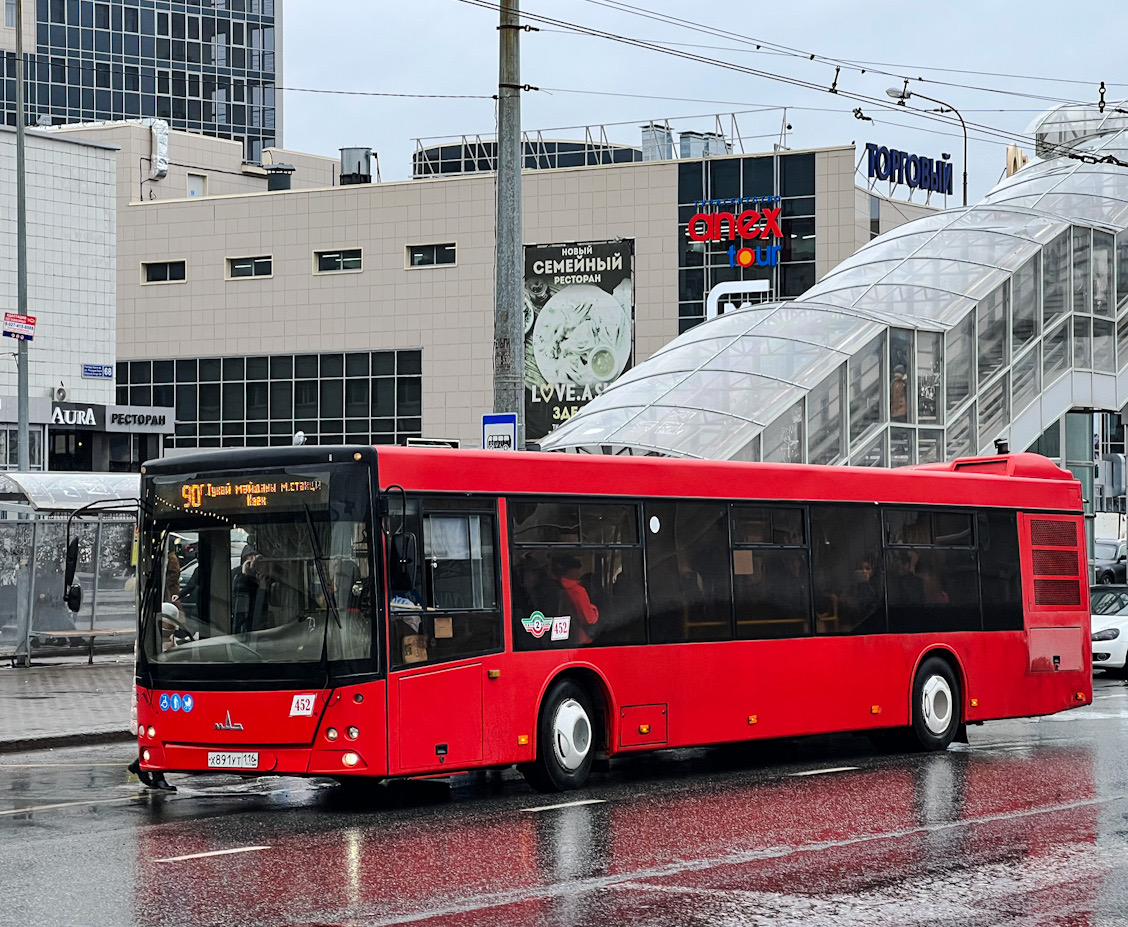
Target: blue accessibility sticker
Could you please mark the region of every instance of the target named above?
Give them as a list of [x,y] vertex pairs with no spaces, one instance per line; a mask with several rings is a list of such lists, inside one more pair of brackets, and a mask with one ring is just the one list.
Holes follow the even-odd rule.
[[180,711],[182,702],[181,696],[178,694],[173,694],[172,696],[171,703],[172,711],[176,712]]
[[162,711],[167,711],[169,708],[169,695],[166,693],[162,693],[159,700],[159,706]]
[[191,712],[194,704],[194,700],[191,694],[184,694],[182,697],[182,708],[185,713]]

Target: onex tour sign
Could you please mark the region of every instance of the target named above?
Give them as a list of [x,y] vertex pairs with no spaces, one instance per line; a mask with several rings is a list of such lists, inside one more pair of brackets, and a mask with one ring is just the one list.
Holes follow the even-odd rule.
[[[726,240],[754,241],[783,239],[780,221],[782,206],[769,204],[779,202],[779,197],[741,197],[715,200],[699,200],[694,205],[700,210],[688,222],[687,235],[691,240],[701,242],[720,242]],[[778,264],[782,244],[772,243],[764,245],[731,244],[728,249],[730,267],[771,266]],[[746,204],[757,208],[739,209]],[[717,211],[705,211],[708,207]]]

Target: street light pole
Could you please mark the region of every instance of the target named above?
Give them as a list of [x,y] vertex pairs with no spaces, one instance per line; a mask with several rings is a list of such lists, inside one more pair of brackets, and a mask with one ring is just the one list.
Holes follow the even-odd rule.
[[[27,316],[27,238],[25,145],[24,136],[25,120],[22,0],[16,0],[15,8],[16,20],[15,27],[16,141],[17,274],[17,313],[22,316]],[[29,382],[27,341],[21,337],[18,341],[17,392],[17,469],[22,472],[30,470],[29,441],[29,413],[28,402]]]
[[950,104],[914,91],[910,92],[907,87],[903,89],[891,88],[886,91],[888,96],[898,101],[899,105],[904,106],[906,101],[915,96],[923,100],[935,103],[943,108],[950,111],[956,115],[960,122],[963,134],[963,147],[962,204],[966,207],[968,203],[967,144],[968,140],[966,124],[962,116],[956,108]]

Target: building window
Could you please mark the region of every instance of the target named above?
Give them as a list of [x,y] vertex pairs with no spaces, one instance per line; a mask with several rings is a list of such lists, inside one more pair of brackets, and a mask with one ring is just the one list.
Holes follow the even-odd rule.
[[[18,466],[18,450],[19,446],[18,429],[14,427],[2,427],[0,431],[0,469],[16,470]],[[43,470],[43,427],[32,425],[28,433],[29,465],[32,470]]]
[[229,278],[261,277],[268,277],[272,275],[272,258],[268,256],[261,256],[257,257],[237,258],[228,259],[228,272]]
[[183,282],[186,278],[186,266],[185,261],[149,262],[142,264],[142,271],[143,283]]
[[5,0],[5,26],[8,28],[15,28],[16,24],[16,0]]
[[123,7],[123,28],[125,32],[134,33],[139,33],[139,8],[128,6]]
[[362,270],[361,249],[346,249],[345,250],[327,251],[315,253],[317,273],[328,273],[346,271],[357,271]]
[[110,12],[108,3],[94,3],[94,27],[100,29],[110,29]]
[[120,404],[176,404],[176,446],[183,448],[241,446],[290,445],[295,431],[302,430],[310,444],[401,444],[422,434],[422,358],[419,349],[365,352],[186,359],[123,362],[118,365],[117,397]]
[[454,243],[446,244],[416,245],[407,245],[407,264],[408,268],[415,267],[441,265],[452,265],[456,263],[456,247]]

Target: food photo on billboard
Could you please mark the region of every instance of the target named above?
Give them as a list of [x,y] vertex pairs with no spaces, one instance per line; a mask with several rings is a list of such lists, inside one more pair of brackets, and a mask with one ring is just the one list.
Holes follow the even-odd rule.
[[633,268],[634,240],[622,240],[525,246],[524,321],[526,438],[539,440],[578,412],[631,366],[633,351]]

